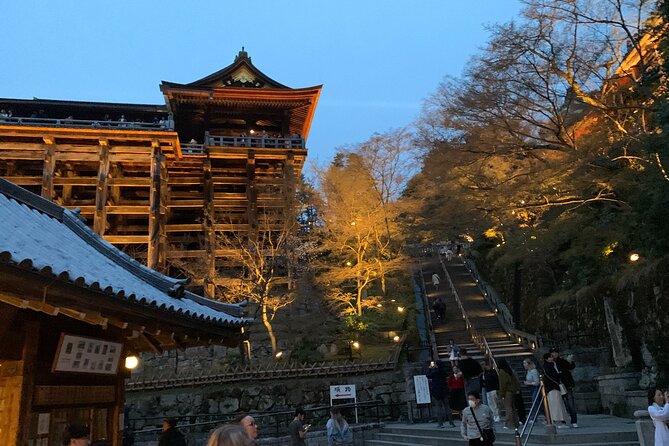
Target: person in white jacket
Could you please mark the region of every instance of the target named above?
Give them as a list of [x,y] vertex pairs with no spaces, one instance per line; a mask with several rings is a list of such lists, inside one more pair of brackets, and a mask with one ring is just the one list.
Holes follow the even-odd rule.
[[650,416],[653,421],[655,428],[655,446],[669,446],[669,428],[666,423],[669,422],[669,392],[664,392],[659,389],[653,388],[648,391],[648,400],[649,404],[648,411]]
[[431,280],[435,290],[438,290],[440,282],[440,276],[435,272],[434,272],[431,277]]

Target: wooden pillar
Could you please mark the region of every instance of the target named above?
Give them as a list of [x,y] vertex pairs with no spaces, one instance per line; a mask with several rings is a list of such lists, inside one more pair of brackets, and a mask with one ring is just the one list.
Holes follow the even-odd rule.
[[159,227],[160,236],[158,260],[158,264],[163,271],[167,264],[167,252],[168,248],[166,227],[168,215],[168,208],[167,206],[169,199],[168,170],[165,155],[161,154],[160,163],[160,209],[161,207]]
[[100,142],[99,165],[98,176],[96,186],[96,196],[93,228],[95,232],[101,236],[104,235],[107,221],[106,218],[106,206],[108,186],[107,183],[109,173],[110,161],[109,155],[110,151],[108,141],[101,139]]
[[[72,185],[63,185],[61,197],[61,203],[63,206],[67,206],[71,204],[72,189]],[[72,169],[72,165],[66,164],[65,163],[64,174],[65,177],[71,177],[76,176]]]
[[250,152],[247,159],[246,169],[247,207],[247,212],[248,234],[249,240],[256,240],[258,232],[257,209],[257,188],[255,154]]
[[150,172],[151,181],[150,184],[150,203],[149,226],[149,232],[147,264],[150,268],[161,269],[165,266],[165,222],[166,214],[167,182],[165,158],[161,151],[160,144],[155,139],[152,143],[152,150]]
[[29,426],[31,413],[34,387],[35,369],[36,360],[39,343],[39,322],[27,320],[24,324],[24,341],[22,358],[23,364],[23,373],[21,390],[20,409],[18,423],[18,434],[16,444],[22,446],[28,445]]
[[[283,180],[283,197],[282,222],[285,229],[292,229],[294,226],[284,219],[291,219],[292,222],[297,222],[297,217],[296,212],[297,212],[295,195],[296,191],[296,182],[294,166],[294,156],[293,152],[289,152],[286,157],[286,161],[284,165]],[[288,289],[291,290],[295,287],[295,277],[292,263],[288,262],[288,267],[287,271],[288,277]]]
[[204,197],[203,216],[203,225],[207,272],[204,281],[204,288],[205,296],[211,298],[215,298],[216,260],[216,239],[215,226],[214,184],[211,164],[211,160],[208,156],[204,161],[203,166],[204,173],[203,178],[203,193]]
[[48,137],[44,137],[43,139],[46,145],[43,169],[41,196],[49,200],[53,200],[54,196],[54,185],[53,178],[55,166],[55,143],[54,138]]

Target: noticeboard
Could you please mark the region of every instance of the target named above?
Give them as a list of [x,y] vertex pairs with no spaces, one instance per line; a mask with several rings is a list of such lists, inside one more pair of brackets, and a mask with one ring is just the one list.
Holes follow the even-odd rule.
[[68,372],[92,374],[115,375],[118,370],[120,358],[123,347],[121,343],[112,342],[98,339],[65,334],[61,334],[61,338],[52,367],[52,372]]

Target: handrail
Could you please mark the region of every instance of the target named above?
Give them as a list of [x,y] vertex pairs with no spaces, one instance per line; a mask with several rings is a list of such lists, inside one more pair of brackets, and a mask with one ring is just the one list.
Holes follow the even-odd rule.
[[88,120],[68,118],[61,119],[55,118],[29,117],[19,117],[15,116],[9,117],[4,116],[0,118],[0,124],[32,125],[36,126],[41,125],[70,128],[90,127],[99,128],[124,128],[136,130],[147,130],[170,131],[174,130],[173,121],[169,120],[163,120],[160,122],[147,122],[116,120],[117,121],[103,119],[95,120]]
[[475,280],[478,286],[485,298],[495,310],[495,314],[505,330],[510,336],[514,336],[521,344],[525,344],[533,350],[535,350],[543,346],[543,340],[539,336],[516,329],[512,316],[505,303],[501,301],[494,290],[482,279],[474,262],[470,258],[462,257],[464,265]]
[[216,136],[207,134],[205,138],[205,145],[211,146],[232,147],[272,148],[296,148],[303,149],[305,145],[304,139],[300,137],[290,137],[248,136]]
[[483,351],[485,356],[490,360],[491,364],[495,370],[498,370],[496,361],[485,336],[476,330],[470,320],[464,307],[450,275],[441,257],[439,258],[442,268],[448,281],[459,308],[465,321],[466,327],[470,334],[472,341]]
[[426,325],[426,330],[432,359],[435,360],[439,357],[434,331],[434,327],[430,315],[430,307],[427,295],[426,287],[422,265],[422,261],[419,261],[420,291],[421,298],[423,305],[423,312]]

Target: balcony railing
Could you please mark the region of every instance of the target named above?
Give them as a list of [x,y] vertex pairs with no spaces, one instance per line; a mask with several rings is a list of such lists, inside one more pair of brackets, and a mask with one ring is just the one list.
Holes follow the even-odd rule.
[[10,117],[0,116],[0,125],[14,125],[37,126],[61,127],[66,128],[107,128],[120,129],[143,130],[171,131],[175,128],[172,120],[165,120],[158,122],[149,122],[129,121],[119,120],[115,121],[109,120],[91,120],[73,119],[69,118],[61,119],[37,117],[18,117],[14,116]]
[[216,136],[208,135],[205,140],[205,145],[211,146],[232,147],[270,148],[296,148],[303,149],[305,146],[304,139],[300,137],[261,137],[255,136],[251,137],[243,136],[234,137],[230,136]]

